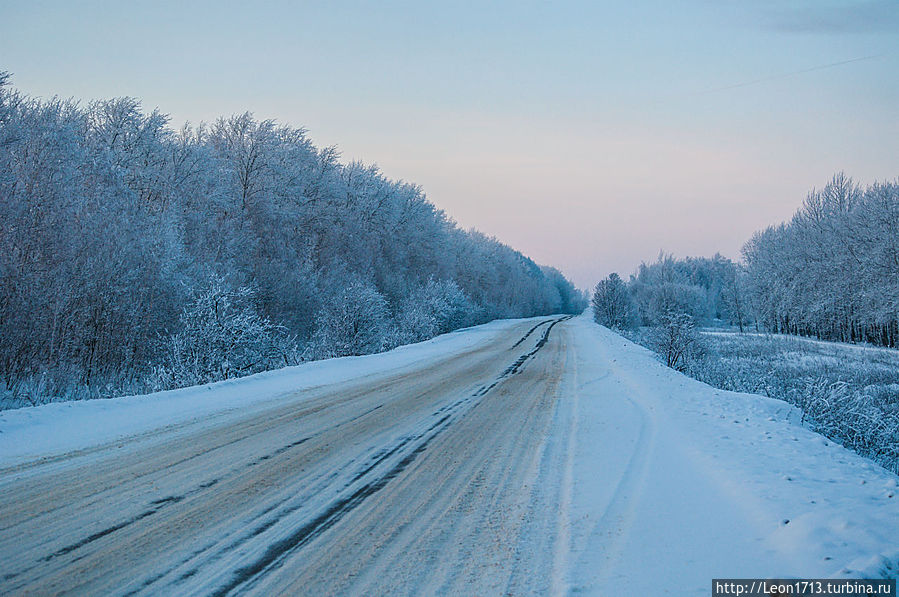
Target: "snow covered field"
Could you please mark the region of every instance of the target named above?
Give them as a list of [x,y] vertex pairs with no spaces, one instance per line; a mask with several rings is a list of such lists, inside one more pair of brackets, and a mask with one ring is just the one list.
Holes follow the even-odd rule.
[[895,577],[899,560],[899,501],[896,476],[798,424],[799,413],[781,401],[717,390],[662,366],[649,352],[583,317],[552,323],[560,318],[495,322],[380,355],[318,362],[231,382],[141,397],[51,405],[0,413],[0,593],[52,590],[225,593],[286,590],[412,595],[416,592],[707,595],[714,577]]
[[802,409],[811,428],[895,472],[899,471],[899,352],[888,348],[831,342],[785,335],[723,333],[705,330],[702,334],[702,351],[685,364],[685,373],[718,388],[760,394],[783,400]]

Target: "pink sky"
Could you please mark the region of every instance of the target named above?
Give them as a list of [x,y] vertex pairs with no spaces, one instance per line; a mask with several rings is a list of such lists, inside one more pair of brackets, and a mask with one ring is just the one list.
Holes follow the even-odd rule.
[[734,258],[753,231],[789,218],[809,190],[841,170],[863,183],[899,177],[899,3],[889,0],[642,1],[638,3],[416,2],[289,2],[285,0],[228,5],[217,2],[1,2],[0,69],[13,72],[13,84],[27,94],[88,99],[128,95],[170,114],[175,126],[247,111],[306,129],[318,145],[337,145],[345,158],[377,163],[388,176],[420,184],[431,200],[465,227],[477,227],[543,263],[559,267],[584,289],[614,270],[625,276],[663,250],[681,256],[721,253]]

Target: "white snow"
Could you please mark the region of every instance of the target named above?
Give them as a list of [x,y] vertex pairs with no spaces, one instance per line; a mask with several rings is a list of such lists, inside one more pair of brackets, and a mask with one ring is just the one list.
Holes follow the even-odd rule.
[[[597,325],[586,314],[568,322],[571,349],[549,446],[565,453],[564,466],[557,476],[561,484],[558,538],[554,552],[546,555],[556,564],[551,585],[556,593],[708,595],[712,577],[882,577],[896,574],[899,561],[899,493],[896,476],[800,425],[798,412],[785,403],[763,397],[717,390],[662,366],[649,351]],[[0,413],[0,467],[46,455],[87,448],[176,424],[196,425],[278,399],[298,389],[394,372],[462,352],[509,329],[516,321],[498,321],[381,354],[323,361],[202,387],[102,401],[55,404]]]
[[[852,343],[829,340],[820,340],[815,338],[803,336],[762,332],[745,331],[740,334],[744,336],[752,336],[809,345],[824,348],[837,354],[841,351],[855,351],[868,354],[877,354],[889,359],[899,359],[899,353],[897,349],[861,342]],[[713,328],[699,328],[700,333],[709,336],[733,336],[739,332],[731,330],[721,330]]]
[[144,395],[110,399],[57,403],[0,412],[0,468],[48,455],[85,449],[151,432],[162,427],[183,424],[203,425],[211,416],[220,417],[278,399],[301,390],[327,384],[339,383],[374,375],[392,374],[425,362],[446,358],[467,350],[500,334],[522,320],[499,320],[491,323],[455,331],[421,343],[399,347],[386,353],[316,361],[237,379],[199,386]]
[[896,574],[899,557],[899,495],[896,475],[799,425],[799,412],[783,402],[759,396],[718,390],[664,367],[649,351],[595,324],[585,315],[573,320],[579,393],[573,500],[568,516],[573,564],[568,577],[569,589],[592,594],[709,594],[712,577],[882,577]]

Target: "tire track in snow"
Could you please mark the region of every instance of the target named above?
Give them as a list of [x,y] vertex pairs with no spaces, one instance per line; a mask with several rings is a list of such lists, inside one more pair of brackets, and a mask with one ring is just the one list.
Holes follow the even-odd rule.
[[[55,559],[69,554],[158,513],[164,510],[166,506],[178,503],[218,484],[221,478],[215,477],[197,485],[194,489],[178,495],[171,495],[151,500],[144,510],[135,515],[106,527],[59,549],[41,558],[30,566],[3,575],[3,581],[10,581],[34,569]],[[226,476],[243,468],[251,468],[282,454],[305,443],[313,437],[309,436],[289,443],[263,455],[225,474]],[[383,407],[381,404],[347,420],[338,423],[335,427],[339,427],[353,422]],[[155,581],[169,573],[165,572],[156,576]],[[244,438],[238,438],[224,445],[235,443]],[[182,578],[192,576],[189,570]],[[178,461],[178,463],[186,462],[189,458]],[[142,586],[145,587],[152,583],[147,582]],[[193,553],[197,555],[205,550]],[[76,557],[74,561],[81,559]]]
[[[610,371],[597,380],[613,375],[623,381],[628,391],[621,392],[620,397],[632,407],[632,411],[637,419],[637,431],[632,451],[610,497],[599,519],[590,531],[590,536],[603,538],[600,549],[605,556],[601,564],[592,570],[593,582],[607,578],[620,556],[623,542],[628,537],[628,531],[632,526],[648,479],[650,458],[655,448],[656,423],[653,417],[635,400],[629,396],[628,392],[641,391],[626,376],[622,376],[612,364]],[[567,587],[573,591],[588,590],[584,587]]]
[[518,347],[521,344],[538,328],[546,324],[551,320],[545,320],[535,325],[530,329],[528,330],[526,334],[515,343],[512,347],[513,349]]

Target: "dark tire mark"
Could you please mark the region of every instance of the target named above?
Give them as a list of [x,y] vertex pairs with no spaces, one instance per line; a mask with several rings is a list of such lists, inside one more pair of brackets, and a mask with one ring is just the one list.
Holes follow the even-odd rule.
[[572,318],[573,316],[569,315],[552,321],[546,329],[540,339],[536,344],[534,349],[523,355],[514,363],[504,371],[501,379],[509,376],[518,373],[527,361],[534,357],[539,350],[545,346],[547,342],[552,329],[557,324]]
[[511,347],[516,348],[526,340],[536,329],[545,324],[549,322],[549,320],[545,320],[535,325],[520,339]]

